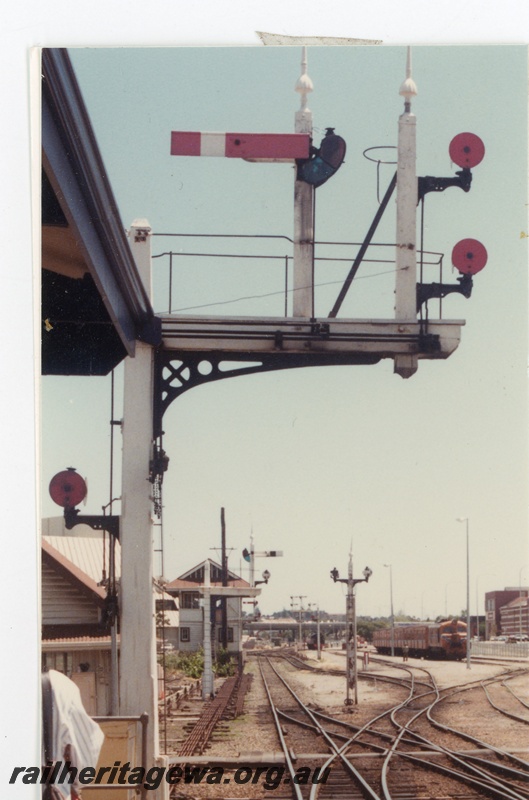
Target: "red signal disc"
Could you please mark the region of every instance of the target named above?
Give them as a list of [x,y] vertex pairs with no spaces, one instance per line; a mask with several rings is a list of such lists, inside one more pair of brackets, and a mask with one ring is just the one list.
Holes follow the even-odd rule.
[[452,263],[461,273],[473,275],[480,271],[485,267],[488,257],[486,249],[482,243],[474,239],[465,239],[458,242],[454,247],[452,253]]
[[449,148],[449,154],[452,161],[462,168],[471,168],[476,166],[483,160],[485,153],[485,147],[483,142],[476,134],[465,132],[455,136],[450,143]]
[[49,488],[49,492],[52,499],[56,504],[65,508],[72,508],[79,504],[86,497],[87,491],[87,487],[83,478],[73,469],[68,469],[58,473],[50,481]]

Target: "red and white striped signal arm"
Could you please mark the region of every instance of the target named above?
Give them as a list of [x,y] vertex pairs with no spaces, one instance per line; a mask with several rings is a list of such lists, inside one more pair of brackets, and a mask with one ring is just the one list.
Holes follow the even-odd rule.
[[188,132],[174,131],[171,134],[171,155],[178,156],[211,156],[216,157],[239,158],[254,162],[281,163],[291,163],[299,159],[309,159],[310,137],[306,134],[243,133]]

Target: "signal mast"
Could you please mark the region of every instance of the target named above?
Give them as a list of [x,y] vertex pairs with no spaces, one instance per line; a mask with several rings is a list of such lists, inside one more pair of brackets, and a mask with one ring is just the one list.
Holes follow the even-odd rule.
[[[294,278],[293,317],[314,317],[314,187],[305,181],[297,173],[295,182],[294,195]],[[295,133],[308,135],[312,141],[313,115],[307,104],[307,95],[313,91],[313,84],[307,72],[307,50],[305,45],[302,51],[302,73],[296,84],[295,89],[300,95],[300,108],[295,115]]]

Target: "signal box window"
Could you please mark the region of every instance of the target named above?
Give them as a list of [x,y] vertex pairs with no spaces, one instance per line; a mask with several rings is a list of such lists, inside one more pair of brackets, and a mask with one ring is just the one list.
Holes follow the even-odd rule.
[[199,596],[198,592],[183,592],[181,596],[181,608],[186,609],[199,609]]
[[180,630],[180,641],[183,642],[189,642],[190,640],[190,628],[188,627],[181,627]]

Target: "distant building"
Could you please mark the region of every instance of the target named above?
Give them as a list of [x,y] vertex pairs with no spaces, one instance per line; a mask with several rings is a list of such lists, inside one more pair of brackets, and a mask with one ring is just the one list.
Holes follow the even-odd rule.
[[[84,525],[76,526],[75,533],[65,530],[63,517],[42,520],[41,559],[41,648],[43,669],[56,669],[71,678],[79,687],[84,705],[89,714],[107,716],[110,708],[111,658],[111,638],[107,623],[107,592],[110,554],[109,535]],[[173,598],[163,592],[160,587],[154,586],[157,608],[162,608],[165,620],[164,639],[176,645],[178,638],[178,612]],[[115,541],[115,576],[118,586],[120,577],[120,543]],[[118,649],[120,636],[116,636]]]
[[[500,609],[515,600],[521,597],[527,597],[529,593],[528,587],[507,587],[503,590],[488,592],[485,595],[486,635],[487,640],[493,636],[502,635],[507,635],[502,628],[502,619]],[[525,630],[527,632],[527,621]]]
[[178,650],[190,652],[198,650],[204,644],[204,587],[206,566],[210,571],[211,598],[209,611],[210,615],[213,650],[215,651],[222,643],[222,599],[226,598],[227,614],[227,638],[228,652],[239,653],[242,647],[242,598],[247,597],[254,597],[260,593],[260,589],[252,588],[249,583],[228,569],[226,586],[223,586],[222,567],[214,561],[207,559],[186,572],[176,579],[165,585],[165,592],[178,599],[180,620]]
[[519,596],[500,608],[501,631],[503,635],[512,636],[525,636],[529,635],[529,598],[525,595]]
[[41,616],[42,632],[41,647],[43,668],[58,670],[68,676],[79,686],[84,706],[89,714],[107,715],[110,707],[111,638],[103,623],[106,600],[106,589],[102,584],[104,563],[108,564],[108,538],[104,547],[101,531],[96,534],[88,528],[78,537],[63,531],[63,520],[44,520],[43,530],[52,534],[41,538]]

